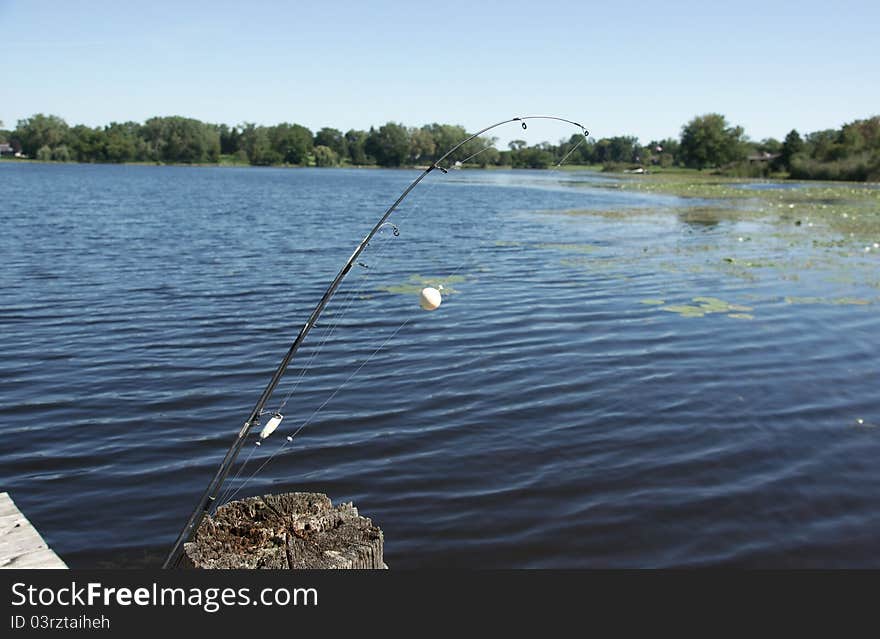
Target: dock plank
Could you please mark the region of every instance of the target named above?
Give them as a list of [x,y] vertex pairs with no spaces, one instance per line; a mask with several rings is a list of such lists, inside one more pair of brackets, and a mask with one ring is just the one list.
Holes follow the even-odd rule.
[[63,569],[67,568],[66,564],[48,546],[39,533],[15,505],[8,493],[4,492],[0,494],[0,569],[24,568]]

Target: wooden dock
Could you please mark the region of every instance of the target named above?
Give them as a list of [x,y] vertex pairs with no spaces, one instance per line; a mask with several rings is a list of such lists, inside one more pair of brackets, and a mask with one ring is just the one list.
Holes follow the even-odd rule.
[[38,532],[18,509],[7,492],[2,492],[0,496],[0,569],[67,569],[66,564],[47,545]]

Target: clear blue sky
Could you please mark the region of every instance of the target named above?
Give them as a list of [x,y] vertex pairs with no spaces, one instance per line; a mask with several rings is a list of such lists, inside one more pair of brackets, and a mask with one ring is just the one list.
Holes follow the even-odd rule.
[[[729,2],[529,2],[383,1],[265,2],[167,2],[0,0],[0,118],[7,127],[36,112],[55,113],[72,123],[97,124],[175,114],[224,123],[297,121],[309,127],[364,128],[392,120],[415,126],[436,121],[462,124],[470,129],[518,114],[553,114],[579,119],[598,137],[632,133],[644,141],[678,135],[681,125],[696,114],[720,111],[754,138],[781,137],[793,126],[805,133],[880,113],[880,1]],[[528,131],[528,141],[555,140],[571,131],[537,126]]]

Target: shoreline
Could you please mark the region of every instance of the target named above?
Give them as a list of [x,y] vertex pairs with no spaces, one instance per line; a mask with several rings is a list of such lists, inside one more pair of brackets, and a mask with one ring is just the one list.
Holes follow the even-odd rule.
[[[480,171],[555,171],[572,172],[581,171],[603,175],[609,179],[618,181],[617,188],[639,189],[639,183],[665,182],[674,188],[691,179],[697,183],[712,181],[728,184],[803,184],[810,188],[824,186],[859,186],[871,189],[880,186],[880,181],[823,180],[797,179],[784,176],[762,177],[743,177],[726,175],[713,169],[702,170],[679,167],[658,168],[639,174],[628,173],[624,171],[604,171],[602,165],[570,165],[539,168],[514,167],[509,165],[483,167],[472,165],[459,167],[455,170]],[[362,165],[342,165],[321,167],[308,165],[277,164],[273,165],[255,165],[247,163],[176,163],[140,161],[136,162],[108,162],[46,161],[27,158],[6,158],[0,158],[0,164],[76,165],[81,166],[133,166],[156,167],[270,169],[373,170],[425,170],[428,165],[404,165],[393,167],[384,167],[376,164]],[[680,193],[685,196],[693,194]]]
[[[376,164],[355,165],[347,164],[320,167],[311,165],[291,164],[256,165],[248,163],[226,162],[202,163],[175,163],[146,161],[126,162],[91,162],[40,160],[28,158],[0,158],[0,164],[8,163],[52,165],[141,166],[158,166],[208,168],[252,168],[259,169],[270,168],[293,169],[378,169],[401,170],[426,170],[429,165],[404,165],[387,167]],[[602,172],[602,167],[597,165],[571,165],[560,167],[532,168],[521,168],[508,165],[497,165],[482,167],[475,165],[467,165],[458,168],[462,170],[535,170],[539,171],[552,170],[574,171],[578,170]]]

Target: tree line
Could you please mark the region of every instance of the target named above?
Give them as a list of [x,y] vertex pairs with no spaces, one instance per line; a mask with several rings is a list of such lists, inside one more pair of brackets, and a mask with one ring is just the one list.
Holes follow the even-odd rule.
[[[297,123],[281,123],[273,126],[213,124],[179,116],[150,118],[144,122],[112,123],[102,127],[70,126],[59,116],[38,114],[18,121],[15,130],[0,130],[0,142],[6,142],[25,157],[46,161],[106,162],[209,163],[231,162],[261,166],[282,165],[305,166],[366,166],[398,167],[431,164],[468,134],[462,126],[436,123],[413,128],[392,122],[367,130],[323,128],[315,132]],[[619,136],[597,139],[575,135],[556,144],[545,142],[531,146],[522,140],[512,140],[505,149],[496,149],[495,138],[482,137],[471,141],[447,161],[482,167],[549,168],[565,158],[567,164],[603,166],[607,170],[647,167],[680,167],[715,170],[727,174],[754,177],[785,173],[798,179],[880,180],[880,116],[856,121],[840,127],[801,135],[796,129],[789,132],[782,141],[770,138],[759,141],[750,140],[742,127],[729,124],[723,114],[698,115],[683,126],[679,137],[641,143],[636,136]]]

